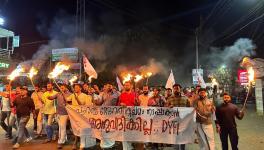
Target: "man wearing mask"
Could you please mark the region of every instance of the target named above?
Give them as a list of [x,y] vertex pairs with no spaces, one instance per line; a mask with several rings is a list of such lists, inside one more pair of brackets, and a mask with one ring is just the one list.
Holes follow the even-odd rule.
[[55,105],[55,101],[48,99],[48,97],[52,96],[57,94],[57,92],[53,90],[53,86],[52,83],[48,83],[47,86],[47,91],[43,94],[41,99],[42,99],[44,105],[43,108],[43,112],[46,125],[46,130],[47,138],[44,143],[48,143],[52,141],[53,134],[53,130],[52,126],[53,120],[55,116],[56,110]]
[[[174,84],[173,87],[174,96],[171,96],[167,99],[166,106],[167,107],[171,108],[176,107],[190,107],[189,101],[187,97],[182,94],[181,89],[181,85],[179,84]],[[174,147],[179,150],[185,150],[185,144],[181,144],[179,145],[175,145]]]
[[143,86],[143,92],[140,96],[139,94],[138,101],[139,106],[147,107],[148,105],[148,101],[150,97],[149,96],[149,90],[147,85]]
[[196,118],[198,135],[199,145],[201,150],[215,150],[214,133],[212,122],[212,117],[214,114],[215,108],[212,101],[207,98],[207,94],[206,89],[202,88],[200,88],[198,94],[199,92],[199,97],[193,104],[196,111]]
[[26,87],[22,87],[21,89],[21,93],[19,97],[18,97],[14,100],[13,105],[16,109],[17,113],[17,118],[19,127],[18,132],[18,137],[16,143],[13,147],[15,149],[20,147],[20,145],[22,142],[24,135],[28,138],[30,138],[30,136],[27,129],[26,130],[26,126],[30,118],[30,114],[32,111],[34,117],[35,115],[35,107],[33,101],[28,95],[28,88]]
[[216,108],[216,120],[215,122],[217,131],[220,135],[220,137],[222,145],[222,149],[224,150],[228,150],[228,135],[231,143],[232,150],[238,150],[238,137],[235,119],[236,118],[240,120],[242,119],[244,115],[244,110],[240,111],[237,106],[231,103],[231,96],[226,93],[224,93],[223,99],[224,103],[220,106]]
[[[80,84],[75,84],[74,87],[74,93],[67,97],[67,101],[68,101],[73,105],[77,106],[82,105],[92,106],[93,105],[92,100],[92,96],[82,93],[82,88]],[[94,146],[96,143],[96,139],[94,138],[89,137],[85,136],[81,136],[80,139],[80,149],[90,148]],[[77,149],[77,146],[78,138],[79,137],[75,136],[75,140],[73,144],[72,149]]]

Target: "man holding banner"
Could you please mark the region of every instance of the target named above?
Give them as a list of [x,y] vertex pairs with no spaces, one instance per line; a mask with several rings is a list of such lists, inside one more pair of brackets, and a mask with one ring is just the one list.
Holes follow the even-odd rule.
[[[93,105],[92,101],[92,97],[81,92],[82,90],[82,88],[80,84],[75,84],[74,87],[74,93],[70,95],[66,100],[71,102],[73,106],[77,106],[84,105],[91,106]],[[89,137],[84,135],[80,135],[80,149],[84,149],[86,148],[93,147],[96,143],[96,139],[94,138]],[[77,145],[78,139],[76,135],[75,140],[72,149],[77,149]]]
[[[169,97],[166,102],[166,106],[170,108],[177,107],[190,107],[190,104],[188,98],[181,93],[181,85],[179,84],[174,84],[173,87],[174,96]],[[175,145],[175,147],[179,150],[185,150],[185,144],[178,144],[180,145]]]

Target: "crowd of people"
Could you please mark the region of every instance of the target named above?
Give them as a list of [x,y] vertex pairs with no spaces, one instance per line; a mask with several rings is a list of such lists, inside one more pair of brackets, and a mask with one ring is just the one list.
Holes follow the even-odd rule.
[[[25,142],[29,142],[34,139],[45,138],[43,144],[57,140],[57,148],[62,149],[65,144],[71,139],[66,136],[71,129],[68,115],[65,106],[70,105],[103,106],[131,106],[154,107],[192,107],[196,110],[197,134],[196,141],[199,145],[201,150],[215,150],[213,121],[215,123],[217,131],[220,135],[223,150],[228,150],[228,136],[229,136],[233,150],[237,150],[238,140],[238,136],[236,128],[235,117],[239,119],[243,118],[244,112],[239,110],[235,105],[231,104],[231,97],[226,92],[223,97],[223,104],[216,108],[212,100],[207,97],[207,90],[197,85],[193,91],[187,90],[183,90],[180,84],[174,84],[172,89],[168,88],[162,91],[159,87],[153,87],[143,86],[142,89],[134,88],[132,83],[128,81],[124,83],[123,91],[119,91],[116,87],[110,84],[105,84],[101,89],[96,85],[92,86],[86,83],[82,84],[74,84],[72,89],[65,84],[61,84],[56,89],[52,83],[48,83],[43,87],[36,85],[31,93],[26,86],[18,86],[13,90],[9,84],[5,85],[4,91],[0,92],[1,100],[1,114],[0,118],[2,128],[5,132],[6,139],[10,139],[14,143],[13,148],[19,148]],[[112,140],[106,139],[99,141],[97,139],[83,136],[79,137],[75,136],[72,145],[72,149],[84,149],[91,148],[99,142],[102,149],[114,148],[116,142]],[[147,143],[135,143],[122,141],[123,150],[140,149],[144,149]],[[31,113],[33,114],[34,123],[33,128],[35,136],[30,135],[26,126],[30,119]],[[157,149],[161,144],[155,143],[149,143],[150,149]],[[177,149],[185,150],[185,144],[179,145],[171,145]],[[59,129],[54,128],[55,123]],[[16,135],[14,133],[13,127],[16,131]]]

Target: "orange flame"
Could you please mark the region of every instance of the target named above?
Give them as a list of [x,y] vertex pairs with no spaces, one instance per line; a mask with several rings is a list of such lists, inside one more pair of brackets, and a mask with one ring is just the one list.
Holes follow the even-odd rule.
[[123,84],[126,82],[131,80],[132,76],[131,74],[127,74],[124,78],[123,80]]
[[134,81],[137,82],[138,82],[143,79],[142,75],[136,75]]
[[52,72],[49,73],[48,78],[52,78],[53,79],[60,75],[64,71],[69,69],[70,65],[63,64],[60,62],[58,62]]
[[148,77],[152,76],[152,72],[148,72],[147,74],[147,78]]
[[11,74],[7,76],[7,79],[11,80],[11,81],[15,79],[16,77],[20,75],[20,73],[24,72],[24,68],[23,68],[20,66],[18,66],[14,71],[13,70]]
[[37,75],[38,71],[35,67],[32,67],[29,72],[29,78],[32,79],[33,77],[33,76]]
[[74,82],[78,79],[77,76],[73,76],[69,81],[72,86]]
[[249,83],[254,81],[254,77],[255,75],[254,71],[252,67],[250,67],[247,69],[248,75]]

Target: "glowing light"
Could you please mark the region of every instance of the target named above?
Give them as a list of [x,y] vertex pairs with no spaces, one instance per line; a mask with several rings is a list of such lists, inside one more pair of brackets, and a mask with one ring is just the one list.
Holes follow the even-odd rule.
[[249,83],[254,81],[254,77],[255,75],[254,71],[252,67],[249,67],[247,71],[248,73],[248,77]]
[[148,72],[147,74],[147,78],[148,77],[152,76],[152,72]]
[[37,75],[38,71],[35,67],[32,67],[29,72],[29,78],[32,79],[33,77],[33,76]]
[[217,87],[218,83],[217,80],[214,78],[212,78],[212,85],[215,86],[216,85]]
[[18,66],[17,67],[14,71],[13,70],[11,74],[7,76],[7,80],[8,79],[12,81],[13,80],[23,72],[24,72],[24,67],[23,69],[20,65]]
[[49,73],[48,78],[54,79],[55,78],[65,71],[66,70],[68,70],[70,66],[70,65],[63,64],[60,62],[58,62],[52,72]]
[[134,82],[138,82],[144,78],[140,75],[136,75],[134,81]]
[[5,21],[4,18],[0,17],[0,25],[4,25]]
[[127,74],[124,78],[123,80],[123,84],[126,82],[131,80],[132,76],[131,74]]
[[73,76],[69,81],[72,86],[74,82],[78,79],[77,76]]

